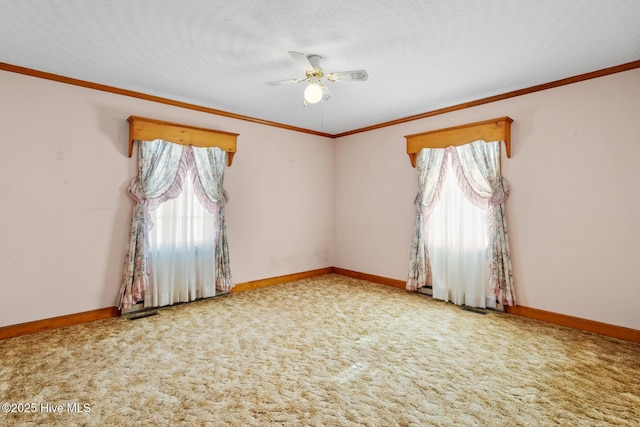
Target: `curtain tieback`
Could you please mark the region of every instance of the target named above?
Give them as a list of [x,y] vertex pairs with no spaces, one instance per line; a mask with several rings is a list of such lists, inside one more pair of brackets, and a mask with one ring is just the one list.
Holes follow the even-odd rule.
[[146,204],[147,200],[146,198],[138,196],[138,195],[131,191],[129,191],[129,195],[135,202],[143,204]]
[[489,201],[489,205],[493,206],[501,204],[506,201],[509,196],[510,192],[510,188],[507,180],[503,177],[499,177],[492,181],[492,195]]
[[415,199],[414,202],[416,214],[420,215],[424,215],[425,211],[428,207],[428,205],[424,204],[423,201],[422,197],[418,194]]
[[146,203],[147,199],[142,194],[139,190],[139,182],[137,178],[133,179],[129,187],[128,192],[129,197],[138,203]]

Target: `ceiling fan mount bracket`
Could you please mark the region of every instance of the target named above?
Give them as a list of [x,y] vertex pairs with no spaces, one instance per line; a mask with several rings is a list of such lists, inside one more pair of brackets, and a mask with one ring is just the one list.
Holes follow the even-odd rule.
[[320,63],[322,59],[322,57],[318,55],[312,54],[308,55],[307,54],[307,58],[312,67],[316,70],[321,70]]

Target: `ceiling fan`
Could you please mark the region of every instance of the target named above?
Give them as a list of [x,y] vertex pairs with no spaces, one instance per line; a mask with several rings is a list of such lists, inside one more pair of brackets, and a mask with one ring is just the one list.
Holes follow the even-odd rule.
[[305,77],[302,78],[265,82],[266,85],[274,86],[282,84],[308,82],[304,92],[304,106],[307,102],[315,104],[322,100],[328,101],[332,96],[328,88],[322,81],[323,79],[331,82],[340,81],[367,81],[368,75],[365,69],[325,73],[319,64],[322,57],[318,55],[306,55],[302,53],[294,51],[288,51],[289,55],[295,60],[305,73]]

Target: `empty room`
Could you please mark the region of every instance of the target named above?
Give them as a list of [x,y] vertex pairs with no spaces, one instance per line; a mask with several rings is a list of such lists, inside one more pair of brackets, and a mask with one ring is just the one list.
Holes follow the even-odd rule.
[[0,425],[461,426],[637,426],[640,418],[640,166],[640,2],[633,0],[433,0],[293,2],[232,1],[4,0],[0,2],[0,200],[0,405]]

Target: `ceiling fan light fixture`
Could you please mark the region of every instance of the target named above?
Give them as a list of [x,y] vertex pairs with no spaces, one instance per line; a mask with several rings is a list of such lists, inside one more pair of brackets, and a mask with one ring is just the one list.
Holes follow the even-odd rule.
[[323,97],[323,93],[322,89],[319,84],[314,82],[310,82],[304,91],[304,97],[307,102],[313,104],[318,103]]
[[285,80],[271,81],[265,82],[266,85],[274,86],[291,83],[295,83],[308,82],[307,86],[304,91],[304,100],[303,105],[311,104],[315,104],[323,100],[327,101],[333,98],[329,89],[323,82],[324,80],[332,82],[341,81],[366,81],[368,77],[366,70],[362,69],[356,70],[325,73],[320,65],[321,56],[317,55],[306,55],[302,53],[294,51],[288,51],[289,55],[296,61],[304,73],[306,77]]

